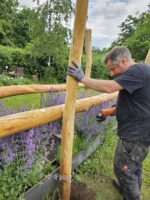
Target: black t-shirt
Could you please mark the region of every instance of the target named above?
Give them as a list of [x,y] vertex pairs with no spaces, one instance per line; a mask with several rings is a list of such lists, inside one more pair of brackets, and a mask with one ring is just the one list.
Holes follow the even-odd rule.
[[150,66],[143,64],[139,63],[133,65],[129,67],[127,71],[126,71],[115,79],[116,82],[121,85],[124,89],[120,90],[118,98],[117,103],[116,115],[118,123],[118,134],[120,138],[123,138],[129,140],[137,140],[150,141]]

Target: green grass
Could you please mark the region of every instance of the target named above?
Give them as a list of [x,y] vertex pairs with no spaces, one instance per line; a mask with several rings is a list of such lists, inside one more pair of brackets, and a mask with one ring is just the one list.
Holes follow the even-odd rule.
[[[88,148],[88,144],[86,140],[85,141],[85,137],[79,137],[79,136],[75,134],[74,137],[73,143],[73,147],[72,154],[75,155],[81,150],[86,149],[87,146]],[[60,144],[57,148],[56,160],[60,161],[61,148]]]
[[19,108],[23,105],[25,105],[29,110],[33,109],[37,109],[40,108],[40,95],[39,93],[37,94],[33,94],[21,95],[10,97],[5,98],[1,99],[0,98],[0,102],[5,103],[3,104],[7,107],[14,108],[15,110],[19,110],[17,109]]
[[[98,148],[83,164],[78,167],[75,177],[78,180],[86,183],[89,188],[91,188],[96,196],[96,200],[122,200],[122,196],[120,194],[113,185],[112,182],[113,177],[114,179],[113,168],[113,159],[115,151],[115,147],[118,139],[116,134],[112,130],[112,125],[110,125],[105,131],[106,138],[104,143],[98,147]],[[149,154],[145,161],[144,160],[143,175],[143,184],[141,194],[141,200],[149,200],[150,190],[150,168],[149,170],[150,162],[150,152]]]

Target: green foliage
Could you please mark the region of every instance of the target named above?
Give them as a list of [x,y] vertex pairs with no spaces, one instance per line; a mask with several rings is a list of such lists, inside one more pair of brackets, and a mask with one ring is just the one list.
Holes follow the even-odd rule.
[[[22,67],[27,75],[37,75],[40,80],[50,81],[57,82],[57,81],[61,82],[64,76],[69,54],[68,41],[70,38],[70,31],[67,26],[70,18],[73,12],[73,8],[71,0],[63,1],[65,0],[51,1],[47,1],[43,3],[37,1],[38,7],[33,9],[25,8],[19,8],[18,0],[3,0],[0,5],[0,44],[6,46],[7,44],[7,47],[0,46],[0,72],[2,72],[5,66],[9,66],[9,70],[15,70],[16,67]],[[23,49],[15,48],[17,47],[25,48]]]
[[[81,150],[86,149],[84,148],[88,147],[88,143],[86,139],[84,138],[86,137],[83,137],[76,135],[74,136],[73,147],[73,155],[74,155],[80,151]],[[56,160],[60,160],[61,149],[61,145],[60,147],[59,145],[57,149]]]
[[26,107],[30,110],[32,109],[36,109],[40,108],[40,94],[29,94],[25,95],[22,95],[10,97],[4,98],[0,100],[0,102],[5,103],[3,104],[7,107],[13,108],[12,107],[16,110],[18,110],[23,104]]
[[[68,39],[70,35],[70,31],[67,27],[66,25],[71,16],[73,9],[72,4],[70,0],[65,1],[61,0],[56,1],[52,0],[53,1],[46,1],[42,4],[38,4],[38,6],[37,10],[33,13],[31,21],[32,25],[33,23],[32,30],[32,35],[36,37],[33,39],[33,43],[32,54],[37,57],[43,57],[47,60],[46,65],[48,65],[50,69],[51,74],[50,72],[49,76],[53,77],[57,76],[57,79],[60,81],[62,78],[62,74],[64,74],[64,67],[67,65],[69,50],[67,46],[68,42]],[[38,3],[41,1],[37,1]]]
[[76,135],[75,136],[73,146],[73,155],[74,155],[80,151],[81,150],[86,149],[84,148],[88,147],[88,143],[85,137],[83,135],[83,137]]
[[11,32],[13,31],[12,24],[13,19],[16,12],[17,7],[18,5],[18,1],[16,0],[2,0],[0,4],[0,37],[1,35],[0,40],[0,44],[5,45],[13,45],[12,39],[11,36]]
[[141,21],[137,18],[131,15],[129,15],[125,21],[121,23],[121,25],[119,26],[121,30],[121,33],[119,35],[119,41],[117,42],[124,43],[129,37],[133,36],[134,33],[138,26],[140,22]]
[[[92,66],[91,77],[99,79],[108,79],[109,77],[109,73],[107,68],[104,64],[103,61],[104,53],[103,53],[99,51],[93,51],[92,54]],[[87,56],[83,55],[82,64],[84,70],[85,70],[86,64],[86,57]]]
[[12,85],[26,85],[36,83],[31,80],[27,78],[19,77],[17,78],[12,79]]
[[0,82],[1,86],[6,86],[11,85],[11,78],[6,75],[1,74],[0,77]]
[[21,159],[17,159],[19,160],[15,160],[10,164],[5,165],[4,169],[0,169],[0,177],[1,175],[0,184],[0,199],[3,200],[19,200],[23,199],[23,198],[22,194],[29,188],[39,182],[39,181],[42,177],[42,172],[41,174],[42,169],[38,161],[34,163],[34,164],[30,171],[28,171],[28,173],[20,168],[22,163],[21,164]]
[[81,165],[79,166],[77,170],[77,174],[94,174],[96,173],[105,175],[113,177],[113,163],[111,163],[111,160],[114,154],[115,148],[115,146],[117,139],[116,135],[112,135],[112,129],[114,125],[113,121],[112,123],[111,121],[106,128],[104,130],[105,136],[107,139],[103,144],[99,146],[95,152]]
[[17,85],[26,85],[36,83],[31,80],[27,78],[20,77],[16,78],[12,78],[6,75],[2,74],[0,76],[0,82],[2,86]]
[[6,64],[9,68],[9,70],[11,70],[15,68],[16,67],[23,67],[27,64],[26,63],[25,55],[28,53],[24,50],[19,48],[9,47],[4,46],[0,45],[0,70],[5,69]]
[[53,171],[54,171],[55,167],[53,166],[52,165],[51,161],[47,161],[44,166],[42,172],[43,170],[44,175],[47,175]]
[[150,3],[148,6],[148,10],[139,15],[138,15],[135,17],[129,15],[125,21],[121,23],[120,28],[121,28],[121,32],[119,35],[118,39],[112,43],[112,47],[118,45],[123,45],[127,46],[130,50],[132,54],[134,59],[137,61],[144,61],[149,49],[150,49],[150,33],[149,29],[150,25]]
[[4,46],[0,45],[0,72],[2,73],[5,68],[6,64],[8,66],[8,70],[10,71],[14,70],[19,67],[24,69],[25,74],[28,76],[35,75],[35,74],[38,75],[39,79],[44,73],[44,66],[43,68],[40,64],[40,62],[45,59],[41,59],[38,63],[36,58],[35,60],[33,56],[31,56],[30,48],[23,49],[16,47],[12,47]]
[[146,14],[144,17],[143,23],[141,23],[134,33],[133,36],[129,37],[125,43],[129,48],[131,51],[133,55],[136,60],[144,60],[150,48],[150,33],[149,29],[150,25],[150,14]]
[[12,20],[12,29],[13,29],[10,35],[11,35],[11,39],[14,45],[15,43],[15,46],[22,47],[22,48],[26,46],[30,41],[31,37],[30,39],[30,31],[31,27],[30,24],[30,20],[29,18],[31,15],[32,10],[28,8],[23,8],[20,12],[16,12],[14,18]]

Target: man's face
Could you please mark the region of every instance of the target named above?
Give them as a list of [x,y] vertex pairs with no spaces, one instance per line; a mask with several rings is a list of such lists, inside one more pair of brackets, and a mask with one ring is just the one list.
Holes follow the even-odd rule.
[[108,62],[106,64],[108,68],[110,71],[110,75],[113,77],[117,76],[123,73],[124,71],[120,62],[120,64],[113,64],[111,60],[108,60]]

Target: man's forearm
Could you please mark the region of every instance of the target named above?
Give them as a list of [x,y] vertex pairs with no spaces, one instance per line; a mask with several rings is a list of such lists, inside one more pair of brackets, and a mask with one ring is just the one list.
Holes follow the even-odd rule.
[[99,80],[86,77],[85,77],[81,80],[81,84],[82,83],[88,87],[96,90],[100,92],[102,92],[111,93],[122,89],[122,87],[114,81],[112,80],[100,80],[99,78]]

